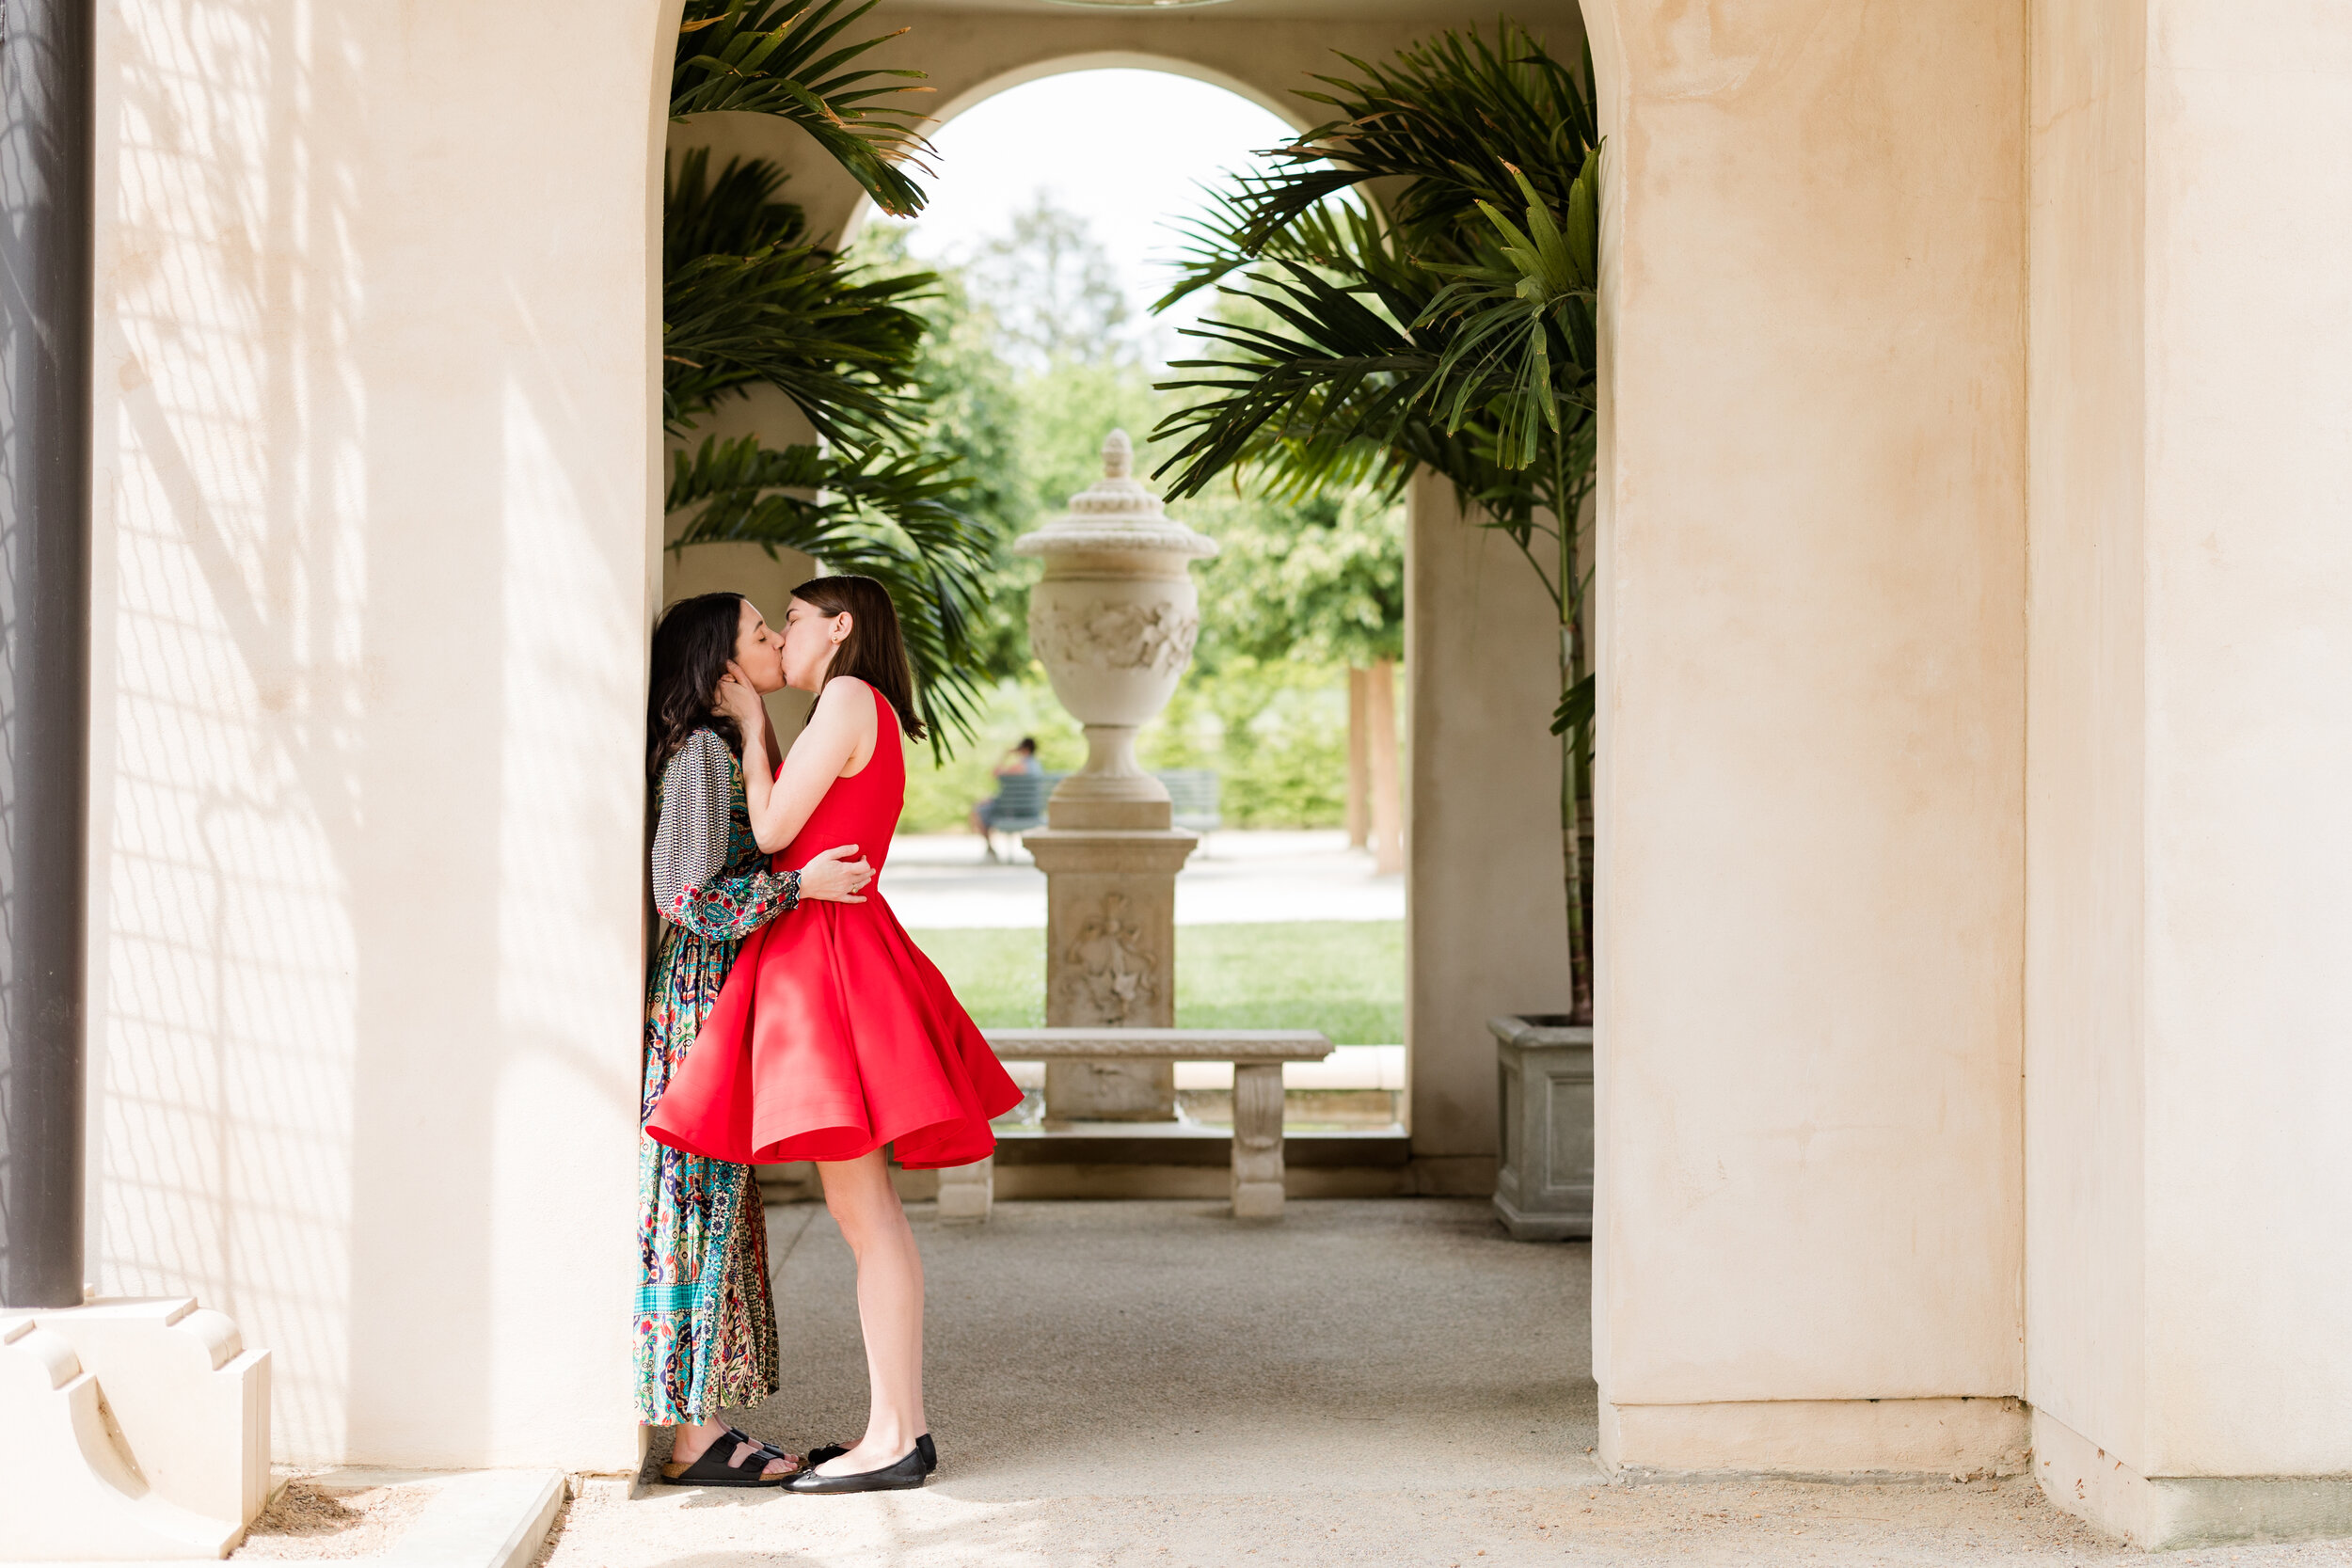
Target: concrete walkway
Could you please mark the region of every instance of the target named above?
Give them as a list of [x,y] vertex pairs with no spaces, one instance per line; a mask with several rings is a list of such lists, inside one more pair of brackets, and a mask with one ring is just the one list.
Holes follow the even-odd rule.
[[[1402,874],[1375,875],[1370,852],[1348,849],[1343,832],[1233,831],[1207,834],[1177,879],[1176,920],[1182,925],[1341,920],[1401,920],[1406,911]],[[896,840],[881,882],[898,918],[910,928],[1042,927],[1046,911],[1045,878],[1023,854],[1011,863],[989,863],[977,834],[904,835]]]
[[[2082,1563],[2136,1558],[2048,1506],[2029,1481],[1973,1484],[1608,1486],[1593,1464],[1597,1393],[1588,1373],[1588,1248],[1511,1243],[1477,1201],[1294,1202],[1279,1225],[1237,1227],[1214,1202],[1003,1203],[986,1227],[939,1227],[924,1205],[913,1211],[929,1274],[929,1391],[943,1470],[926,1491],[844,1498],[657,1488],[634,1501],[618,1483],[592,1486],[569,1508],[548,1568],[751,1568],[771,1564],[1076,1568],[1080,1565],[1399,1564],[1489,1568],[1535,1563]],[[796,1449],[858,1431],[866,1386],[846,1248],[819,1208],[770,1210],[787,1391],[740,1422]],[[2352,1564],[2344,1543],[2178,1553],[2167,1564]]]

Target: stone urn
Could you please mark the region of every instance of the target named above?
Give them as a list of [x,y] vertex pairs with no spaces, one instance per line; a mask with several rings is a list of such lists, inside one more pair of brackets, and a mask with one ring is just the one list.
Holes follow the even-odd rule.
[[1044,575],[1031,593],[1028,624],[1031,650],[1044,666],[1060,704],[1082,723],[1089,748],[1085,768],[1063,779],[1048,803],[1048,824],[1055,829],[1167,829],[1169,799],[1164,786],[1138,765],[1134,748],[1138,730],[1165,707],[1189,661],[1199,631],[1198,592],[1187,575],[1190,562],[1216,554],[1216,542],[1166,515],[1160,498],[1133,476],[1134,450],[1126,432],[1114,430],[1103,444],[1103,479],[1070,499],[1068,512],[1014,542],[1015,552],[1042,559]]

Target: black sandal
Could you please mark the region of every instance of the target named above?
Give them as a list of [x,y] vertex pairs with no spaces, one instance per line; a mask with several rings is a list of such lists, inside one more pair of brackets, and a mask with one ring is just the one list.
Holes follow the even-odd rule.
[[[669,1462],[660,1467],[657,1483],[673,1485],[751,1488],[782,1488],[799,1472],[797,1468],[771,1476],[764,1473],[767,1465],[780,1459],[797,1465],[797,1459],[754,1438],[741,1437],[731,1431],[711,1443],[691,1465]],[[744,1443],[751,1444],[749,1454],[741,1453]],[[739,1464],[732,1456],[742,1454]]]
[[724,1429],[726,1437],[736,1443],[747,1445],[764,1451],[770,1460],[787,1462],[793,1467],[785,1474],[796,1473],[803,1464],[801,1457],[771,1441],[729,1426]]
[[[849,1451],[851,1444],[831,1444],[811,1450],[805,1457],[805,1467],[811,1469]],[[921,1456],[925,1474],[935,1473],[938,1464],[937,1451],[930,1433],[927,1432],[916,1439],[916,1450]]]

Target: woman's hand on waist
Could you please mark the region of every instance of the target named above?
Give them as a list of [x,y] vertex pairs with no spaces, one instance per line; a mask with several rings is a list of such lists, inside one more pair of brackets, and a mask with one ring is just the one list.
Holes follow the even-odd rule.
[[858,847],[855,844],[834,847],[814,857],[800,870],[800,896],[803,901],[814,900],[861,904],[866,900],[857,895],[871,880],[873,873],[869,864],[858,855]]

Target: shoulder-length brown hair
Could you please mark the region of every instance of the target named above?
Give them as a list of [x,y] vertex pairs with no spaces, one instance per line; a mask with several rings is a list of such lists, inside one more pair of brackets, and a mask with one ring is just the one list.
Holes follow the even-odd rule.
[[723,592],[698,595],[672,603],[660,616],[652,632],[647,710],[646,764],[649,782],[660,778],[669,761],[697,728],[711,728],[739,757],[743,744],[735,721],[714,711],[718,685],[737,649],[744,596]]
[[833,655],[825,680],[850,674],[869,683],[890,702],[908,738],[921,741],[927,730],[914,712],[913,677],[898,616],[891,596],[880,581],[864,576],[841,575],[812,579],[793,588],[791,595],[832,617],[847,612],[852,617],[850,634]]

